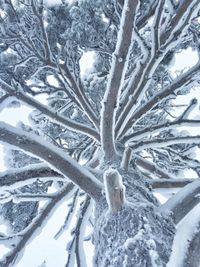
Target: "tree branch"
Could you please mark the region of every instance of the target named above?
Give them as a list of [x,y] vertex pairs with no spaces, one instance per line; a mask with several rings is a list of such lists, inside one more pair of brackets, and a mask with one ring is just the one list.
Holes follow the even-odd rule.
[[15,187],[23,186],[34,181],[35,179],[44,178],[48,180],[54,180],[54,178],[58,178],[55,180],[64,180],[64,177],[59,173],[51,169],[46,165],[42,163],[43,164],[33,164],[27,167],[22,168],[10,170],[7,172],[0,173],[0,188],[3,189],[9,187],[9,189],[12,189],[12,187],[17,188]]
[[175,223],[177,224],[190,210],[200,202],[200,196],[199,198],[200,190],[200,179],[196,179],[194,182],[190,183],[187,185],[172,197],[164,204],[159,207],[158,209],[162,214],[166,215],[170,213],[171,213]]
[[136,9],[137,11],[138,0],[134,1],[130,0],[126,0],[124,4],[123,9],[120,27],[120,30],[118,34],[118,39],[112,61],[112,65],[108,82],[106,91],[104,96],[103,103],[101,121],[101,128],[102,132],[101,134],[102,144],[105,155],[105,160],[109,161],[116,157],[116,153],[114,139],[114,135],[115,111],[118,104],[118,97],[123,79],[124,78],[127,62],[129,55],[129,49],[131,44],[133,28],[134,28]]
[[168,86],[154,95],[151,99],[144,104],[139,107],[135,111],[130,118],[126,121],[123,129],[119,135],[119,138],[122,138],[131,127],[130,126],[134,124],[138,119],[140,119],[156,105],[160,102],[160,101],[165,99],[171,95],[176,93],[176,90],[180,89],[182,87],[187,85],[191,86],[191,84],[195,82],[195,76],[200,70],[200,62],[197,63],[197,64],[183,74],[179,76]]
[[159,176],[162,179],[171,179],[172,177],[172,175],[171,175],[153,163],[143,158],[138,156],[139,155],[134,155],[135,159],[135,161],[136,165],[137,165],[147,171],[151,173],[151,175]]
[[194,229],[193,234],[191,239],[191,236],[189,240],[187,240],[189,244],[187,247],[187,251],[184,260],[184,266],[198,267],[199,266],[199,262],[200,246],[199,247],[200,241],[200,221],[198,224]]
[[174,39],[172,38],[177,38],[185,26],[189,21],[191,19],[191,15],[196,8],[196,12],[197,10],[198,12],[197,5],[199,5],[199,0],[182,0],[184,1],[180,1],[180,3],[176,11],[169,24],[161,34],[161,41],[162,47],[167,45]]
[[141,141],[135,144],[129,146],[134,150],[134,152],[142,151],[141,150],[149,148],[153,148],[164,147],[169,146],[175,144],[180,144],[184,143],[191,144],[200,144],[200,136],[189,136],[183,137],[179,136],[181,137],[168,138],[168,139],[159,138],[151,140]]
[[132,141],[136,141],[143,138],[149,136],[147,135],[152,135],[162,131],[164,130],[168,130],[173,129],[184,126],[194,127],[198,127],[200,124],[200,120],[196,120],[182,119],[181,118],[172,122],[168,122],[161,124],[160,124],[153,126],[147,127],[141,130],[135,132],[129,135],[124,136],[121,140],[122,143],[128,143]]
[[194,181],[194,179],[188,179],[184,178],[182,179],[155,179],[149,180],[149,182],[153,189],[164,188],[176,188],[183,187]]
[[33,134],[29,134],[17,128],[11,126],[5,123],[0,123],[0,140],[32,154],[33,155],[39,157],[47,162],[65,176],[67,176],[70,180],[76,184],[93,198],[97,200],[102,196],[101,192],[102,188],[102,184],[87,170],[82,166],[79,165],[76,161],[71,158],[62,150],[56,147],[37,136]]
[[71,183],[70,183],[62,189],[57,194],[46,206],[33,221],[32,224],[27,227],[24,232],[21,239],[17,244],[12,251],[8,253],[6,257],[1,261],[0,262],[1,267],[3,267],[12,266],[10,265],[15,262],[20,252],[24,249],[26,245],[29,240],[41,226],[43,224],[44,224],[49,215],[55,207],[57,205],[64,199],[62,198],[66,198],[67,194],[70,194],[74,187],[75,186]]
[[23,93],[23,91],[19,89],[16,90],[12,87],[0,79],[0,88],[6,92],[20,100],[34,108],[38,110],[43,114],[47,116],[57,123],[59,123],[64,126],[73,131],[79,132],[80,133],[85,134],[97,140],[99,140],[99,134],[93,129],[89,127],[82,124],[76,122],[72,120],[68,119],[61,115],[59,115],[55,112],[54,112],[47,107],[36,100]]

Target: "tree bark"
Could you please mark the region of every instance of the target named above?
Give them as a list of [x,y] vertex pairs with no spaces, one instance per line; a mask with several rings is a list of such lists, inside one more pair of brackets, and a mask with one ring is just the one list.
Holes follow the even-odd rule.
[[126,189],[126,199],[122,209],[116,212],[109,211],[106,201],[104,199],[96,205],[96,221],[94,231],[94,238],[95,252],[93,266],[98,267],[141,267],[166,266],[170,256],[175,230],[174,224],[170,216],[164,217],[155,210],[158,204],[151,192],[147,187],[145,180],[136,173],[132,172],[126,173],[121,171]]

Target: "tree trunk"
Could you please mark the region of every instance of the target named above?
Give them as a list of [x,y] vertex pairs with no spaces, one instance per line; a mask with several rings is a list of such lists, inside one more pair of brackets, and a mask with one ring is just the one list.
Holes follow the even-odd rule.
[[126,200],[121,210],[115,213],[108,211],[108,207],[105,199],[96,204],[96,218],[94,232],[94,244],[95,246],[94,265],[96,267],[152,267],[165,266],[169,259],[170,254],[175,231],[174,225],[170,217],[162,217],[156,208],[158,204],[157,200],[155,199],[143,177],[140,176],[135,172],[121,173],[123,177],[123,182],[126,188]]

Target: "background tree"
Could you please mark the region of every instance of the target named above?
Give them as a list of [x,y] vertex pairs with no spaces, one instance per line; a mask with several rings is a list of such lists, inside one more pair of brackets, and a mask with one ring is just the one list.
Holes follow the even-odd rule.
[[[184,170],[192,169],[199,178],[200,163],[194,158],[192,153],[199,150],[200,136],[181,131],[183,126],[198,127],[200,122],[199,117],[191,118],[193,110],[198,106],[198,98],[189,99],[187,105],[181,105],[178,100],[180,95],[185,95],[198,86],[200,70],[200,61],[175,77],[171,74],[170,67],[176,54],[188,48],[193,49],[199,57],[199,37],[200,33],[199,0],[158,0],[154,1],[110,0],[90,0],[67,2],[52,6],[45,5],[42,0],[26,0],[20,1],[2,0],[0,4],[0,108],[18,106],[22,103],[29,105],[34,110],[30,115],[31,127],[21,123],[17,127],[13,127],[4,122],[0,122],[0,141],[15,147],[7,147],[7,166],[12,169],[0,176],[1,194],[1,214],[10,226],[11,230],[8,236],[1,235],[1,241],[10,247],[10,251],[1,262],[1,267],[13,264],[32,236],[43,223],[54,208],[65,199],[69,199],[70,207],[65,222],[58,235],[68,228],[68,224],[76,206],[79,211],[75,227],[68,245],[68,259],[65,266],[86,266],[83,248],[85,226],[90,222],[94,228],[92,240],[95,247],[94,266],[149,266],[165,266],[169,260],[176,226],[199,202],[200,184],[199,179],[181,179]],[[200,233],[197,219],[184,254],[179,260],[183,266],[200,266],[198,261]],[[184,187],[162,206],[153,194],[153,188]],[[92,50],[96,56],[93,67],[86,76],[82,76],[80,62],[84,53]],[[40,200],[47,200],[41,209]],[[48,192],[54,187],[55,193]],[[92,208],[94,207],[94,225]]]

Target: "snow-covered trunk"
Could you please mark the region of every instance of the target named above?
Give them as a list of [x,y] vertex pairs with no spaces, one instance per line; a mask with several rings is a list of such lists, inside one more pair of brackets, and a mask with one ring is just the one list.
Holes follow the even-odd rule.
[[170,254],[175,231],[174,225],[170,217],[163,217],[157,210],[158,204],[145,182],[144,178],[133,172],[125,173],[120,173],[123,177],[123,182],[126,188],[126,199],[121,209],[116,212],[110,211],[105,199],[96,204],[96,218],[94,232],[94,237],[95,253],[93,266],[96,267],[139,267],[152,266],[156,267],[165,266],[169,259]]

